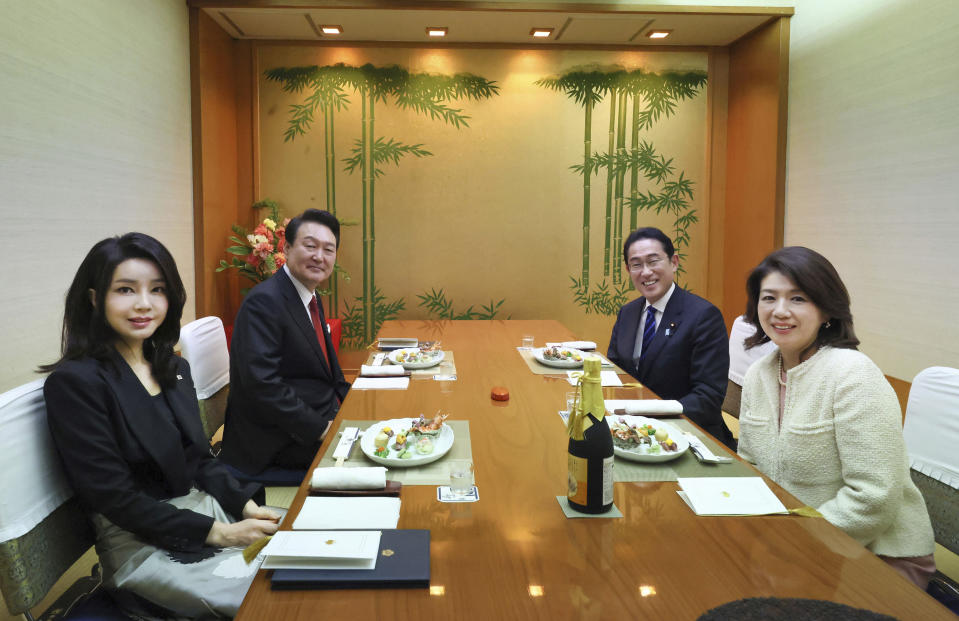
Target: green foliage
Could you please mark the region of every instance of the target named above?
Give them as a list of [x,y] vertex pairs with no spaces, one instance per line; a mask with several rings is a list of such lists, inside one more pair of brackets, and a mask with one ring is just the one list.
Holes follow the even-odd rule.
[[605,279],[591,290],[582,280],[570,276],[571,283],[570,288],[573,292],[574,302],[585,309],[586,314],[595,313],[602,315],[613,316],[617,314],[622,306],[629,301],[629,294],[632,289],[631,281],[627,280],[623,282],[610,286]]
[[429,292],[417,296],[420,300],[418,306],[425,308],[429,315],[441,319],[464,320],[490,320],[495,319],[506,299],[502,299],[497,302],[491,299],[489,303],[481,306],[482,310],[474,310],[473,304],[460,313],[454,310],[452,301],[447,298],[443,288],[439,290],[433,289]]
[[[381,136],[374,143],[373,149],[374,177],[379,177],[385,173],[378,165],[384,163],[391,163],[397,166],[402,156],[411,155],[420,158],[433,155],[430,151],[423,148],[422,144],[407,145],[393,139],[387,139]],[[363,140],[356,139],[352,151],[352,157],[342,159],[346,165],[343,170],[352,174],[356,169],[362,165],[364,153]]]
[[[345,311],[343,315],[343,341],[347,348],[360,349],[369,344],[364,341],[364,315],[363,311],[364,301],[363,296],[357,296],[355,299],[356,305],[347,301]],[[384,322],[398,317],[399,313],[405,310],[405,300],[401,298],[388,301],[378,288],[373,288],[372,307],[373,333],[377,333]]]

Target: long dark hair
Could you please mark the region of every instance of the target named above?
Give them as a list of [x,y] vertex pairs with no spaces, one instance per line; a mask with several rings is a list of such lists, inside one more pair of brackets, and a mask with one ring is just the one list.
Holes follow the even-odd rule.
[[748,299],[744,317],[746,321],[756,327],[756,333],[745,340],[746,349],[771,341],[762,329],[758,317],[758,306],[761,284],[764,278],[772,272],[779,272],[789,279],[828,317],[827,325],[821,326],[813,345],[818,346],[827,345],[838,348],[857,349],[860,342],[855,334],[850,306],[850,298],[847,290],[834,266],[822,255],[806,247],[790,246],[771,252],[750,274],[746,284]]
[[[144,357],[151,363],[153,374],[161,386],[168,388],[175,384],[177,363],[173,348],[179,338],[180,322],[186,294],[173,257],[164,245],[151,236],[140,233],[128,233],[121,236],[104,239],[93,246],[81,264],[67,293],[61,339],[61,358],[54,363],[40,366],[39,372],[51,372],[66,361],[87,357],[110,363],[115,351],[113,343],[117,335],[107,322],[104,312],[106,298],[116,267],[128,259],[146,259],[157,265],[165,281],[168,307],[165,319],[149,339],[144,340]],[[95,302],[91,301],[90,290],[94,291]]]

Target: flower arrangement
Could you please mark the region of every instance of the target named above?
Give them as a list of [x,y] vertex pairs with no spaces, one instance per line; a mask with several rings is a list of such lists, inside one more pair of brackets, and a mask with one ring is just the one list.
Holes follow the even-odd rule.
[[[277,203],[267,198],[252,205],[254,210],[268,208],[271,214],[264,219],[250,232],[237,225],[231,225],[233,233],[228,239],[235,244],[225,250],[232,255],[230,262],[221,259],[215,271],[220,272],[230,269],[237,269],[239,273],[255,284],[266,280],[286,263],[285,250],[285,229],[291,219],[287,218],[280,222]],[[241,291],[245,294],[250,288]]]

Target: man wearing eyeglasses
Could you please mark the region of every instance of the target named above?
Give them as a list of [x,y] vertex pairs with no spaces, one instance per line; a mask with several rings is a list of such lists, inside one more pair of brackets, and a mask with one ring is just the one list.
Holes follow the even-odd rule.
[[612,332],[607,355],[609,359],[662,398],[677,400],[682,404],[684,414],[723,443],[735,449],[735,442],[721,415],[721,406],[725,396],[729,366],[728,339],[722,315],[713,304],[677,286],[673,279],[679,263],[672,241],[659,228],[645,227],[632,232],[624,243],[624,258],[633,285],[642,296],[621,308]]

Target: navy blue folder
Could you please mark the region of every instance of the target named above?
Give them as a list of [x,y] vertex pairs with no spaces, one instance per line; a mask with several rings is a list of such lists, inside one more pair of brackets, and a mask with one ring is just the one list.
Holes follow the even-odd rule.
[[373,570],[275,569],[271,578],[271,589],[276,590],[296,590],[362,588],[424,588],[430,585],[430,530],[382,530],[379,553]]

